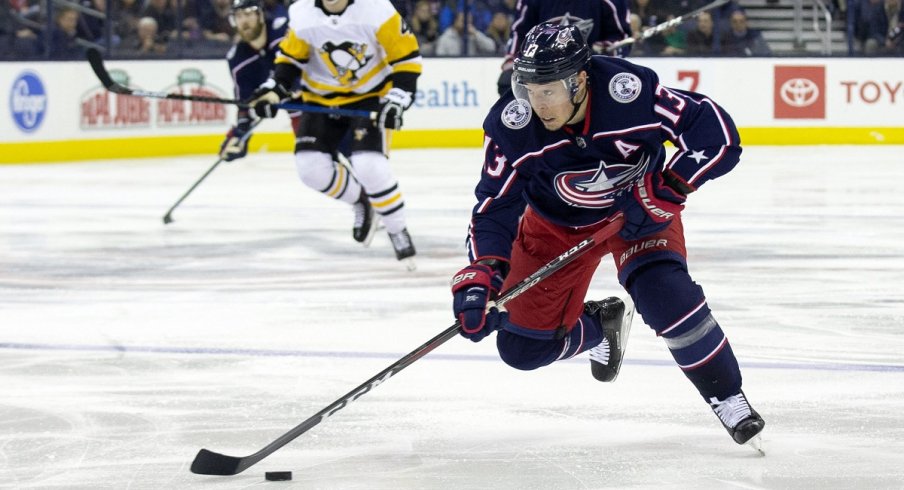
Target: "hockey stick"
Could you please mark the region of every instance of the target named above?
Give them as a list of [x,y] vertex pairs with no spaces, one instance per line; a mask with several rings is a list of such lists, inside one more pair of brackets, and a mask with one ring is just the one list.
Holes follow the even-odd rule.
[[[169,208],[163,219],[163,224],[168,224],[173,221],[171,214],[188,196],[195,188],[199,186],[204,179],[218,166],[225,160],[222,156]],[[258,120],[253,122],[247,133],[240,138],[240,144],[244,144],[250,137],[254,128],[262,121]]]
[[609,45],[605,48],[607,52],[612,52],[623,46],[647,39],[661,32],[681,24],[686,21],[695,18],[702,13],[722,6],[728,3],[731,0],[716,0],[710,3],[688,13],[674,18],[652,27],[643,30],[638,36],[627,38]]
[[[255,453],[242,457],[229,456],[204,449],[200,450],[193,461],[190,469],[194,474],[217,475],[234,475],[240,473],[306,432],[404,369],[458,334],[461,325],[457,320],[453,325],[363,383]],[[563,253],[505,292],[496,301],[496,305],[500,307],[521,294],[619,231],[622,225],[622,219],[620,213],[608,224],[590,236]]]
[[[94,48],[88,48],[86,56],[96,76],[107,90],[114,93],[139,97],[180,100],[211,103],[235,105],[241,108],[250,108],[249,104],[235,99],[227,99],[214,97],[162,92],[148,91],[130,88],[114,81],[106,68],[100,52]],[[273,105],[281,109],[330,114],[340,116],[366,118],[372,120],[377,120],[378,113],[374,111],[347,109],[287,102]]]

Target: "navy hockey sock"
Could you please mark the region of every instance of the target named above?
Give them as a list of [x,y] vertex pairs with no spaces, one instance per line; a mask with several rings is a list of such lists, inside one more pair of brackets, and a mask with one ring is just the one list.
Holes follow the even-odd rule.
[[718,323],[712,316],[700,286],[694,283],[682,263],[670,261],[650,263],[634,272],[628,280],[628,289],[646,323],[650,325],[665,341],[674,359],[705,399],[715,397],[722,399],[740,392],[741,384],[741,373],[736,359],[725,335]]

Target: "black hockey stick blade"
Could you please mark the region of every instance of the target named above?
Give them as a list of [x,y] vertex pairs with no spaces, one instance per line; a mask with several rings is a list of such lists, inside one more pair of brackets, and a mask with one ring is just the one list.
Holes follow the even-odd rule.
[[95,74],[105,88],[112,92],[124,94],[129,94],[131,90],[115,82],[110,75],[106,68],[100,51],[93,47],[87,49],[86,56]]
[[[198,474],[227,476],[240,473],[295,439],[373,389],[416,361],[457,335],[461,328],[461,324],[457,320],[454,324],[326,407],[255,453],[244,457],[234,457],[203,449],[198,452],[190,468],[192,472]],[[495,303],[501,307],[538,283],[618,232],[623,225],[623,218],[621,214],[611,218],[609,223],[502,293]]]
[[196,456],[190,468],[191,472],[196,474],[228,476],[237,474],[241,472],[256,461],[242,467],[243,458],[229,456],[213,452],[206,449],[201,449]]

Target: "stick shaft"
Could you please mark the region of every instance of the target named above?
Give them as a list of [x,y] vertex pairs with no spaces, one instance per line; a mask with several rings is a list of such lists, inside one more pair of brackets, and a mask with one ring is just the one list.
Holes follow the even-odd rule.
[[[191,471],[198,474],[219,475],[232,475],[240,473],[306,432],[390,378],[405,368],[457,335],[461,327],[460,323],[456,321],[453,325],[363,383],[255,453],[244,457],[229,456],[202,449],[197,454],[191,466]],[[562,269],[566,265],[618,232],[622,224],[620,214],[611,222],[587,238],[563,253],[503,293],[497,300],[497,305],[501,306],[523,293],[547,277]]]
[[659,33],[668,29],[679,25],[688,20],[695,18],[702,13],[722,6],[728,3],[730,0],[716,0],[695,10],[674,18],[652,27],[642,30],[639,35],[621,40],[606,47],[607,52],[612,52],[623,46],[647,39]]

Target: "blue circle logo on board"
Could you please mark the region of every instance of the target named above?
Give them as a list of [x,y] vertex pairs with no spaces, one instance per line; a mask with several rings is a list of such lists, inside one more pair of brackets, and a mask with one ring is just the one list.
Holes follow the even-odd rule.
[[10,94],[9,103],[13,119],[18,127],[25,132],[31,132],[37,129],[43,121],[47,106],[47,95],[43,84],[38,76],[31,72],[23,72],[13,83]]

